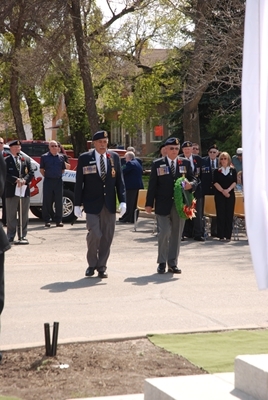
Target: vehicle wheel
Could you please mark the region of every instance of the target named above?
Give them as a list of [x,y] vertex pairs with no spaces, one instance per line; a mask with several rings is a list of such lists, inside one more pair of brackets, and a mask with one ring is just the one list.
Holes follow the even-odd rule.
[[35,216],[40,219],[42,219],[42,207],[40,206],[32,206],[31,205],[30,210],[34,216]]
[[74,214],[74,194],[71,190],[65,189],[63,191],[63,222],[72,222],[76,220],[76,218]]
[[[72,222],[76,220],[77,219],[74,214],[74,194],[71,190],[65,189],[63,191],[63,219],[62,217],[63,222]],[[30,209],[33,214],[40,219],[42,219],[42,207],[40,206],[31,206]],[[54,212],[55,212],[55,208],[54,203],[52,207]]]

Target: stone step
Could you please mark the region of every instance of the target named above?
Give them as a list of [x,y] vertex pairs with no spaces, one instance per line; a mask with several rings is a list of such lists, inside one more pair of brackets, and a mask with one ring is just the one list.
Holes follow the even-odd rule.
[[[111,396],[101,397],[97,397],[91,398],[93,397],[88,398],[80,399],[79,400],[144,400],[144,395],[142,394],[134,394],[132,395],[125,395]],[[70,400],[76,400],[78,399],[67,399]]]
[[250,394],[258,400],[268,400],[268,354],[261,354],[259,355],[242,355],[235,358],[235,387],[238,389]]
[[257,399],[234,387],[234,373],[219,373],[221,374],[205,375],[183,376],[176,377],[158,378],[148,379],[145,381],[144,400],[239,400],[257,400]]

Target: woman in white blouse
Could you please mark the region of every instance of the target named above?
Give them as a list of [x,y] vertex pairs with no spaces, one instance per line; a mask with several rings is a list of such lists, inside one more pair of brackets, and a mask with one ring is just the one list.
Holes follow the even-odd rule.
[[226,152],[222,152],[219,157],[219,168],[214,170],[214,185],[216,189],[215,196],[215,201],[217,217],[217,230],[220,241],[230,241],[231,239],[233,225],[233,221],[235,202],[235,194],[234,189],[236,185],[237,181],[237,173],[235,168],[231,164],[231,159],[230,155]]

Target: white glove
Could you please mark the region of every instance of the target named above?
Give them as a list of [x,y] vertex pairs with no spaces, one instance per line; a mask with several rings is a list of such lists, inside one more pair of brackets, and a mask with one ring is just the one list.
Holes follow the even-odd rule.
[[74,209],[74,213],[77,218],[81,218],[82,216],[82,211],[80,207],[81,206],[75,206]]
[[125,214],[126,210],[126,203],[122,202],[123,203],[120,203],[119,207],[120,217],[121,217]]

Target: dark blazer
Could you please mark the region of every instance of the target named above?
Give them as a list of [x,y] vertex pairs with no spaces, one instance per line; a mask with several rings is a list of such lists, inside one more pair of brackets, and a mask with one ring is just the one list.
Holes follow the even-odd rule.
[[123,168],[123,173],[126,189],[127,190],[142,189],[144,188],[142,178],[143,170],[141,165],[136,158],[132,160],[127,162]]
[[[170,170],[168,162],[167,157],[163,157],[154,161],[151,168],[151,172],[150,176],[146,202],[146,206],[155,207],[155,213],[161,215],[169,215],[174,201],[174,185],[177,179],[185,175],[189,182],[193,182],[193,190],[194,192],[197,186],[197,181],[194,176],[192,170],[191,166],[190,161],[184,158],[180,157],[177,158],[176,175],[173,177]],[[184,168],[185,174],[181,172]],[[163,174],[164,170],[168,173]]]
[[[15,196],[16,181],[19,176],[19,172],[16,166],[12,155],[8,155],[5,159],[7,172],[6,178],[6,182],[5,191],[6,198]],[[26,182],[27,188],[25,193],[25,197],[30,197],[30,190],[29,185],[34,176],[34,171],[32,167],[30,158],[25,155],[20,155],[21,168],[20,173],[21,171],[21,176]]]
[[107,151],[107,170],[105,182],[104,184],[98,172],[95,154],[95,150],[91,150],[88,152],[84,153],[79,156],[76,173],[75,196],[75,206],[83,205],[85,213],[96,214],[100,213],[104,204],[111,214],[116,212],[116,193],[118,198],[119,203],[126,202],[125,186],[122,174],[120,159],[117,153],[111,151]]
[[[202,174],[202,157],[201,157],[198,155],[192,154],[194,166],[194,175],[197,181],[197,186],[195,191],[194,196],[196,199],[201,198],[203,197],[202,188],[201,178]],[[184,154],[183,153],[178,156],[180,157],[185,158]]]
[[[6,165],[2,154],[0,151],[0,198],[3,194],[5,186],[6,174]],[[10,249],[10,244],[0,221],[0,254],[1,254],[9,249]],[[1,266],[0,264],[0,315],[2,310],[4,301],[3,299],[4,295],[4,288],[3,265]]]
[[[215,193],[215,189],[213,181],[213,173],[211,167],[211,161],[209,156],[202,158],[202,172],[201,176],[202,188],[203,195],[214,195]],[[215,161],[215,168],[218,168],[218,158],[216,158]]]

